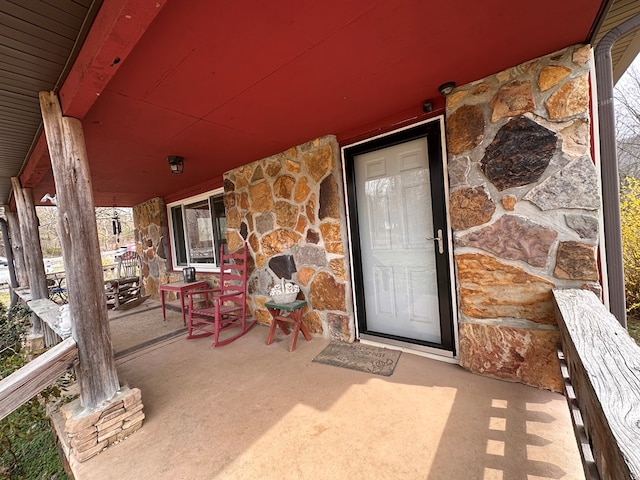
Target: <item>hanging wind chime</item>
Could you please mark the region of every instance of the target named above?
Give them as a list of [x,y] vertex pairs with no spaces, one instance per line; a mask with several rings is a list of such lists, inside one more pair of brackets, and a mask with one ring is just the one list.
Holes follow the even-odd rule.
[[121,231],[121,224],[117,210],[114,202],[113,212],[112,219],[112,229],[116,244],[119,244]]

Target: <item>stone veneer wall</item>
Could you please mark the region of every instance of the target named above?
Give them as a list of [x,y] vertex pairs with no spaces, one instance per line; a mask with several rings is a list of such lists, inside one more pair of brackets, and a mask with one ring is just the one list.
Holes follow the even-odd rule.
[[280,277],[299,284],[302,293],[298,296],[307,300],[309,305],[302,320],[311,333],[322,333],[329,338],[345,341],[353,341],[355,334],[350,287],[345,211],[338,143],[334,136],[326,136],[228,172],[224,176],[224,183],[228,246],[230,251],[236,251],[247,240],[251,258],[249,290],[253,315],[260,323],[271,323],[271,318],[265,307],[269,290]]
[[559,338],[551,292],[553,287],[588,288],[600,292],[596,249],[598,245],[600,204],[599,179],[590,152],[590,102],[589,77],[590,47],[576,46],[532,61],[459,88],[447,98],[447,120],[448,164],[451,188],[450,211],[454,240],[459,309],[460,362],[463,367],[481,374],[520,381],[532,385],[561,391],[556,348]]

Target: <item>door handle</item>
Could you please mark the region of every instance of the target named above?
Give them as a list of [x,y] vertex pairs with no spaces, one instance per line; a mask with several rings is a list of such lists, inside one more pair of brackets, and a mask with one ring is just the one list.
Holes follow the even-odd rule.
[[437,232],[437,237],[426,237],[426,240],[430,240],[437,241],[438,243],[438,252],[441,254],[445,253],[444,252],[444,246],[443,233],[442,229],[438,229]]

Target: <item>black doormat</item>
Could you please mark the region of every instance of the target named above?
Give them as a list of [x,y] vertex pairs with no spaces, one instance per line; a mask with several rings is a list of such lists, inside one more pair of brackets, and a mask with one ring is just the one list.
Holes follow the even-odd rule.
[[313,359],[313,362],[321,363],[350,369],[379,375],[388,376],[392,375],[395,369],[398,360],[401,354],[401,351],[394,350],[355,343],[331,343]]

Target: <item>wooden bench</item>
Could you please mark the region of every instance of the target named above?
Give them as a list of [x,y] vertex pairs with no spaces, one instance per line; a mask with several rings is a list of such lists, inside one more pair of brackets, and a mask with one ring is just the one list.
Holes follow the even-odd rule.
[[562,373],[565,381],[565,393],[569,406],[587,478],[607,480],[640,480],[640,348],[615,318],[592,292],[584,290],[553,290],[561,340],[560,360]]

